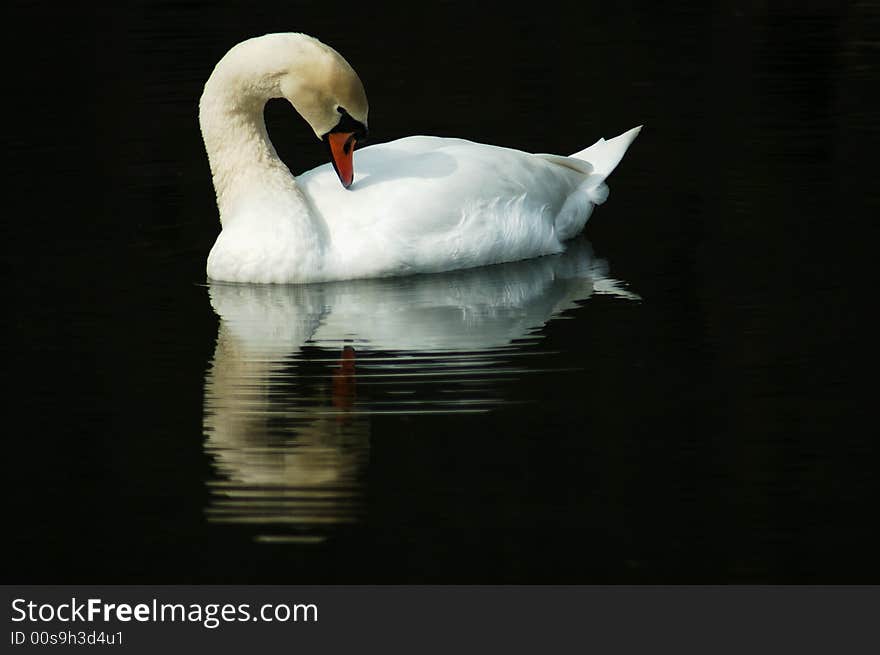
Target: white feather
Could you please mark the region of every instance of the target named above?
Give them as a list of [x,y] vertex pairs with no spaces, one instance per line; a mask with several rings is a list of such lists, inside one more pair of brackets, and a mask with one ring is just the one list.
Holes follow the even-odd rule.
[[[284,84],[274,84],[285,56],[271,57],[272,68],[267,68],[265,50],[290,48],[298,73],[309,68],[302,61],[321,43],[307,37],[306,48],[295,35],[268,35],[237,45],[218,65],[205,88],[200,107],[200,121],[214,177],[223,228],[208,258],[207,275],[213,280],[274,283],[312,282],[445,271],[518,260],[563,251],[563,242],[581,232],[594,207],[608,196],[604,180],[619,163],[639,127],[608,141],[603,140],[570,157],[534,154],[452,138],[416,136],[357,150],[354,157],[355,184],[344,190],[329,163],[293,178],[268,140],[261,110],[268,99],[282,94]],[[346,78],[349,91],[355,82]]]

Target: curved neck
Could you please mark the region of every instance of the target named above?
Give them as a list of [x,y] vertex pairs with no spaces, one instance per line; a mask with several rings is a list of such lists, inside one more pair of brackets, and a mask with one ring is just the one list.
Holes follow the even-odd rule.
[[280,97],[280,91],[269,84],[270,80],[255,78],[247,80],[223,74],[219,65],[206,85],[200,103],[200,125],[209,160],[222,222],[235,215],[238,204],[244,202],[271,201],[272,196],[280,191],[298,192],[293,176],[278,155],[268,136],[263,115],[265,104],[271,98]]

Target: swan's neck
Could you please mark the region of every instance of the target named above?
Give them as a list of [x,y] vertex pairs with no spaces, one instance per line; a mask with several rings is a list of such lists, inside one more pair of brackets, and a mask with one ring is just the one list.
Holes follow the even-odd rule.
[[[205,86],[200,102],[199,121],[210,164],[221,220],[224,225],[247,213],[270,216],[283,209],[288,212],[298,203],[305,204],[302,194],[288,168],[278,156],[266,130],[264,115],[265,103],[272,98],[282,97],[277,75],[270,70],[261,70],[253,58],[234,57],[232,51],[217,66]],[[250,65],[241,66],[244,60]]]

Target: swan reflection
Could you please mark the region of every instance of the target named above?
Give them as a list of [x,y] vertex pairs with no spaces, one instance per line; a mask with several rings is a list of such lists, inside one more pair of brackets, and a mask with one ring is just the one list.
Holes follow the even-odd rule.
[[607,263],[593,256],[588,242],[576,240],[564,254],[503,265],[440,274],[295,286],[209,284],[209,298],[220,322],[215,352],[205,380],[204,423],[206,450],[213,459],[217,477],[212,483],[208,519],[217,522],[259,524],[262,532],[256,539],[267,541],[318,541],[337,526],[359,520],[363,485],[369,459],[371,418],[378,414],[487,412],[505,402],[501,382],[529,372],[520,361],[530,353],[522,345],[540,339],[539,329],[554,316],[598,292],[629,299],[637,297],[607,275]]

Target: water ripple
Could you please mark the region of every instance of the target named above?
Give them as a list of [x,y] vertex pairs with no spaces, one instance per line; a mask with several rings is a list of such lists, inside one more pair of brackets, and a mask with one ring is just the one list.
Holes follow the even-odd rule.
[[213,460],[216,478],[208,482],[211,500],[205,512],[209,522],[258,525],[258,543],[318,543],[340,525],[356,523],[364,516],[363,489],[370,450],[373,417],[486,413],[524,400],[508,400],[506,390],[532,375],[571,369],[530,367],[529,358],[553,353],[539,348],[543,325],[597,292],[634,300],[635,296],[606,275],[606,262],[594,258],[587,241],[577,241],[565,254],[510,264],[432,275],[311,285],[247,285],[212,283],[208,288],[210,303],[221,319],[214,356],[206,374],[204,405],[205,450]]

